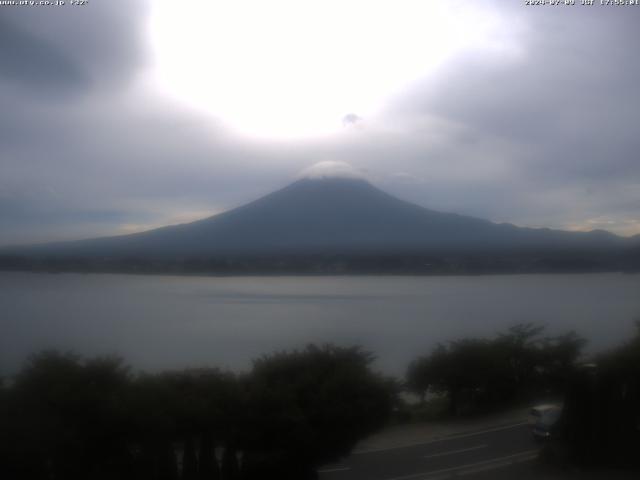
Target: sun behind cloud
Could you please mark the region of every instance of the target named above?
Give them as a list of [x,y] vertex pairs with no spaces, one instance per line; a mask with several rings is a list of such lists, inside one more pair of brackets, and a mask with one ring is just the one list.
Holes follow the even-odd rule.
[[343,120],[356,111],[358,117],[372,118],[383,108],[386,101],[409,83],[433,71],[443,61],[466,48],[478,48],[495,43],[492,38],[501,25],[496,16],[486,9],[475,8],[466,2],[465,8],[455,8],[455,2],[426,2],[422,0],[402,0],[395,2],[368,0],[308,2],[293,0],[256,1],[240,0],[229,2],[192,1],[187,9],[181,2],[161,0],[153,4],[148,28],[153,54],[153,80],[161,91],[209,113],[240,133],[263,138],[296,138],[332,134],[343,131]]

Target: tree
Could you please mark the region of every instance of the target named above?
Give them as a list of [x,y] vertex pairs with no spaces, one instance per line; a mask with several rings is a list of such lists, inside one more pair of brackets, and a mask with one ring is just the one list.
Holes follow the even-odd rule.
[[539,349],[541,340],[540,336],[546,327],[532,323],[516,324],[509,328],[507,332],[499,335],[495,342],[497,347],[502,349],[511,374],[511,380],[513,384],[513,388],[517,390],[520,386],[529,383],[536,373],[536,367],[540,360]]
[[430,354],[418,358],[409,365],[406,375],[406,387],[423,398],[428,391],[448,395],[450,414],[457,415],[466,410],[473,410],[483,407],[490,407],[530,396],[542,389],[560,391],[564,380],[573,367],[585,342],[574,331],[555,337],[540,338],[544,327],[528,323],[515,325],[493,339],[465,338],[438,345]]
[[557,393],[563,393],[571,375],[573,375],[575,367],[580,356],[586,341],[575,332],[572,331],[555,337],[546,337],[541,342],[539,350],[539,358],[537,366],[538,372],[542,386],[545,390]]
[[617,348],[596,357],[595,362],[584,367],[573,371],[569,378],[569,386],[560,423],[561,428],[558,440],[552,447],[555,451],[561,450],[558,446],[566,445],[569,460],[577,463],[591,465],[628,466],[640,467],[639,453],[640,445],[640,320],[637,324],[636,334],[631,340]]
[[430,387],[434,386],[435,382],[434,374],[432,372],[433,359],[428,356],[421,356],[410,363],[405,378],[405,388],[409,391],[419,396],[421,403],[424,403],[425,399]]
[[100,358],[86,362],[74,354],[47,351],[31,357],[16,378],[12,390],[12,399],[10,410],[13,425],[17,432],[15,440],[15,457],[18,464],[14,467],[22,472],[17,478],[50,478],[81,479],[98,471],[126,477],[130,459],[125,448],[125,438],[122,400],[128,384],[128,370],[117,358]]
[[[185,479],[205,478],[212,480],[219,474],[219,466],[214,456],[214,443],[224,444],[230,441],[244,405],[236,376],[210,367],[153,374],[140,375],[133,383],[130,393],[129,412],[133,427],[133,436],[141,452],[139,457],[140,469],[146,471],[157,469],[159,464]],[[180,473],[175,463],[175,446],[182,451],[182,467]]]
[[381,427],[390,413],[393,400],[393,392],[387,380],[371,371],[370,366],[374,356],[357,348],[344,348],[328,345],[321,347],[310,345],[305,350],[278,353],[256,360],[248,382],[250,407],[246,425],[250,428],[244,439],[248,455],[248,469],[261,470],[270,469],[272,476],[259,476],[263,478],[299,479],[314,478],[317,465],[336,460],[349,453],[358,440]]

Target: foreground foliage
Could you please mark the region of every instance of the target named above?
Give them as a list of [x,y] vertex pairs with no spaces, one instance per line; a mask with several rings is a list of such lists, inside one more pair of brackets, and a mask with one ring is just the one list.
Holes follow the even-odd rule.
[[574,332],[554,337],[542,337],[545,328],[531,324],[521,324],[512,327],[505,333],[492,339],[464,338],[445,345],[438,345],[432,352],[415,360],[408,368],[406,378],[407,388],[424,399],[428,392],[444,395],[449,399],[449,414],[457,415],[502,405],[513,401],[527,399],[535,395],[561,395],[571,372],[585,342]]
[[595,362],[579,368],[571,378],[568,386],[564,409],[557,430],[557,434],[548,449],[550,454],[563,461],[588,466],[640,467],[640,322],[638,320],[635,337],[621,346],[597,357]]
[[391,384],[369,369],[373,356],[356,348],[320,347],[310,346],[303,351],[283,352],[259,358],[250,374],[238,376],[215,369],[196,369],[134,376],[120,359],[104,358],[85,360],[72,354],[46,352],[32,356],[10,386],[6,385],[0,390],[0,464],[3,479],[150,479],[296,479],[315,478],[316,466],[347,454],[359,439],[382,426],[390,411],[394,396]]

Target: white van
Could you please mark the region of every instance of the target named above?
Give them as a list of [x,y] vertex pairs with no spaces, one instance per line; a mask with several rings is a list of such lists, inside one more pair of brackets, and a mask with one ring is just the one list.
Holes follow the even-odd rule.
[[560,417],[562,410],[562,406],[557,404],[543,404],[531,408],[528,421],[531,433],[536,440],[541,441],[547,440],[553,435],[554,428]]
[[558,404],[542,404],[534,406],[530,409],[528,417],[528,424],[532,429],[537,422],[541,420],[544,416],[552,412],[558,412],[562,409],[562,405]]

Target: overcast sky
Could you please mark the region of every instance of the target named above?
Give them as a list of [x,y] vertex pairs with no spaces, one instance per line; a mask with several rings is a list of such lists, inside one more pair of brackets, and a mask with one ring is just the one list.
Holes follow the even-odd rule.
[[122,0],[92,0],[85,6],[0,6],[0,245],[116,234],[198,219],[239,205],[288,184],[306,167],[325,160],[346,162],[364,173],[373,183],[395,195],[427,207],[522,225],[584,230],[602,228],[624,235],[640,233],[640,55],[640,7],[593,6],[527,7],[523,1],[452,1],[445,12],[419,7],[420,2],[354,2],[358,9],[343,6],[350,2],[296,2],[241,2],[242,9],[204,8],[202,3]]

